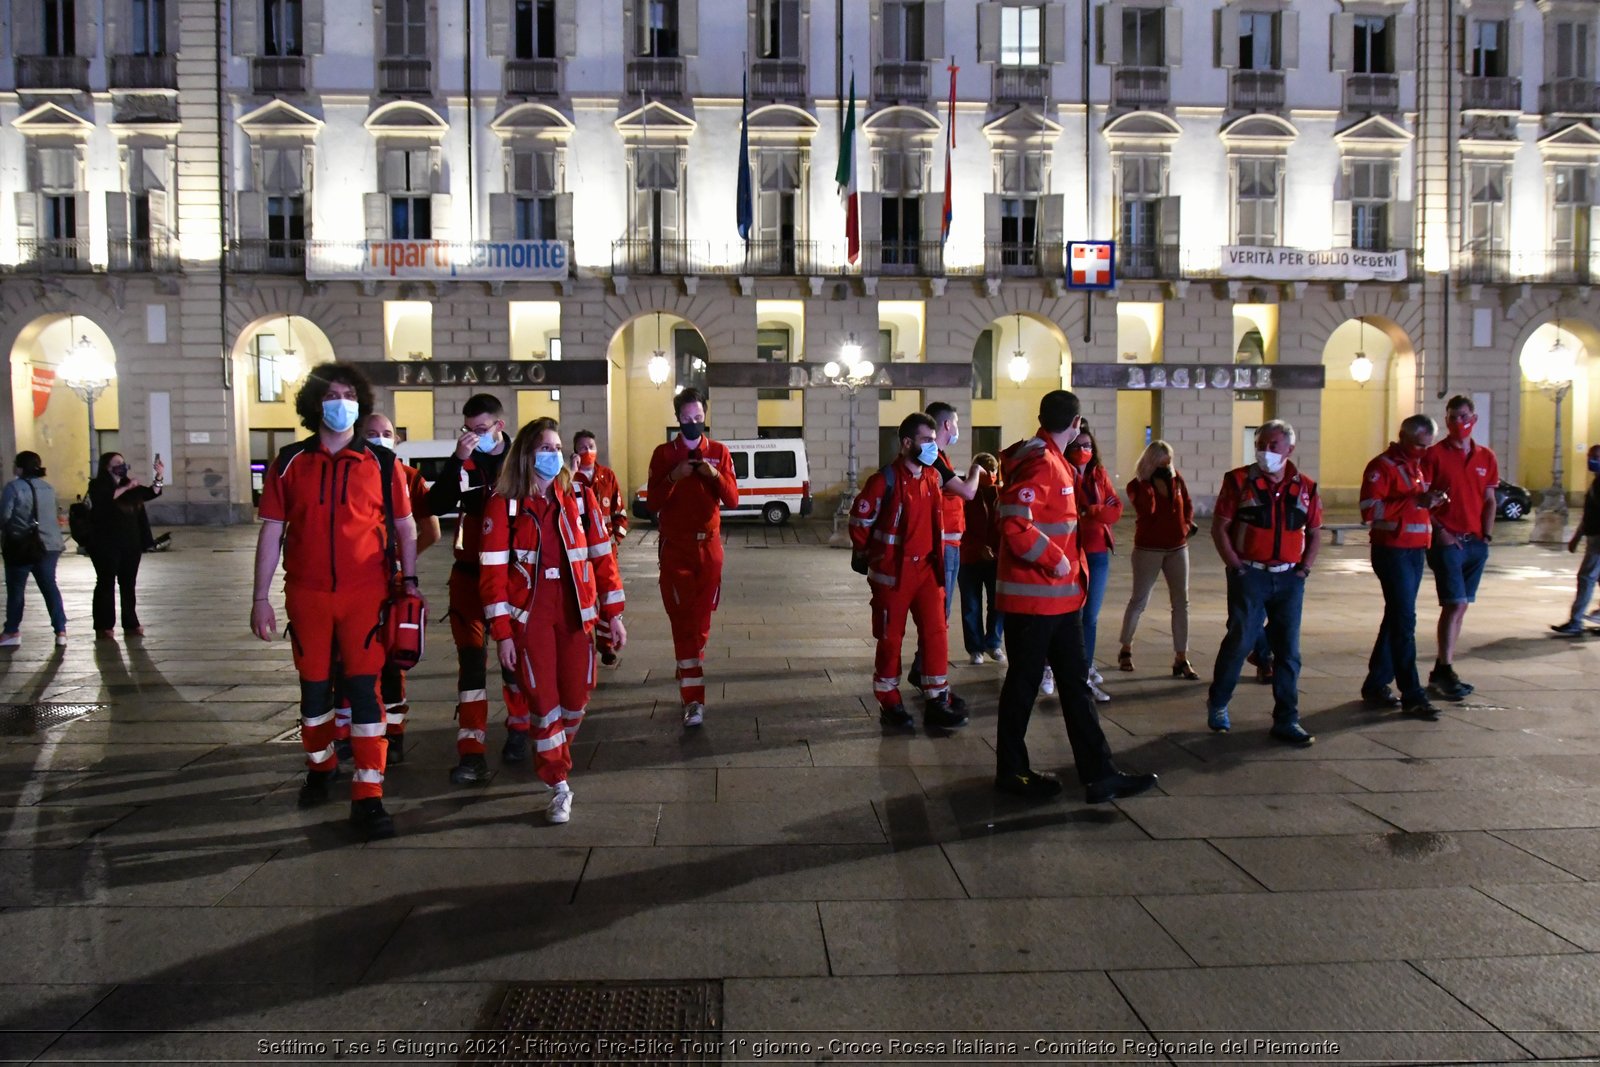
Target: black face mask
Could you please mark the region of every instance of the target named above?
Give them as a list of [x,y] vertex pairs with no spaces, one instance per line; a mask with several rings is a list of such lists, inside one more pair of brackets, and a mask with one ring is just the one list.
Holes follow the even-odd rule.
[[129,467],[125,465],[119,465],[110,467],[110,473],[115,477],[119,479],[127,478],[129,471]]
[[702,421],[680,423],[680,430],[683,437],[688,441],[698,441],[704,434],[707,425]]
[[1162,466],[1155,469],[1151,477],[1158,478],[1166,480],[1170,480],[1172,476],[1172,471],[1170,467]]

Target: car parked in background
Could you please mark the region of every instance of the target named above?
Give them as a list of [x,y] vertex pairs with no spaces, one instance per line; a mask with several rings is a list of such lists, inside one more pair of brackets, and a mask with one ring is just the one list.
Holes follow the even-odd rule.
[[1498,518],[1510,520],[1524,519],[1532,512],[1534,505],[1532,494],[1526,488],[1501,480],[1496,487],[1496,514]]

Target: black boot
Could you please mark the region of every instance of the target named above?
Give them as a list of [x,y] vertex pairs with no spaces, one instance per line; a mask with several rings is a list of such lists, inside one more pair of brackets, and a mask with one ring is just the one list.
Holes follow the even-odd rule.
[[318,771],[320,770],[307,770],[306,778],[298,793],[298,805],[301,809],[319,806],[330,799],[329,790],[332,782],[336,780],[339,774],[338,770]]
[[450,771],[450,783],[460,785],[486,784],[490,778],[490,772],[485,757],[481,754],[469,754],[461,757],[457,766]]
[[952,731],[967,726],[969,722],[965,701],[948,691],[940,696],[926,699],[923,719],[925,727],[933,730]]
[[396,835],[392,817],[385,811],[380,798],[373,797],[351,802],[350,822],[367,841],[390,838]]

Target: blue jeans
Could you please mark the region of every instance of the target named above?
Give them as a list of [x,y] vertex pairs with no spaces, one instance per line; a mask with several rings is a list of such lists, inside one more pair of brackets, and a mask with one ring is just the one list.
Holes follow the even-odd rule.
[[1230,572],[1227,577],[1228,627],[1218,654],[1207,701],[1208,710],[1227,709],[1247,654],[1255,645],[1265,619],[1267,641],[1274,658],[1273,690],[1274,696],[1273,720],[1277,726],[1298,721],[1297,683],[1300,666],[1299,636],[1305,581],[1291,570],[1273,573],[1248,567],[1243,573]]
[[1416,662],[1415,607],[1424,569],[1426,550],[1422,548],[1398,548],[1376,545],[1371,548],[1372,569],[1380,584],[1384,599],[1383,617],[1369,661],[1368,672],[1362,687],[1363,692],[1382,689],[1392,681],[1398,685],[1402,701],[1408,705],[1422,702],[1425,697]]
[[1082,626],[1086,661],[1089,667],[1093,668],[1097,631],[1097,621],[1101,608],[1109,575],[1110,551],[1085,553],[1088,571],[1088,586],[1086,603],[1082,613]]
[[1584,535],[1585,552],[1577,573],[1577,594],[1572,606],[1570,622],[1576,625],[1583,625],[1585,615],[1589,612],[1597,584],[1600,580],[1600,535]]
[[66,631],[67,619],[56,577],[56,569],[61,552],[48,552],[36,563],[18,566],[6,564],[5,569],[7,595],[4,632],[13,633],[19,630],[23,614],[26,584],[30,573],[43,596],[53,629],[58,634]]
[[961,600],[964,647],[968,654],[995,651],[1001,649],[1003,633],[1003,616],[995,610],[997,562],[992,560],[960,564],[958,578]]

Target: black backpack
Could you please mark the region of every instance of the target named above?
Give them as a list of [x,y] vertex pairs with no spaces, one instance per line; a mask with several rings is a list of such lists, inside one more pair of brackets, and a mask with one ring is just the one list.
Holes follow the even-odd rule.
[[67,515],[70,535],[78,545],[87,548],[93,538],[94,526],[91,505],[86,495],[69,506]]

